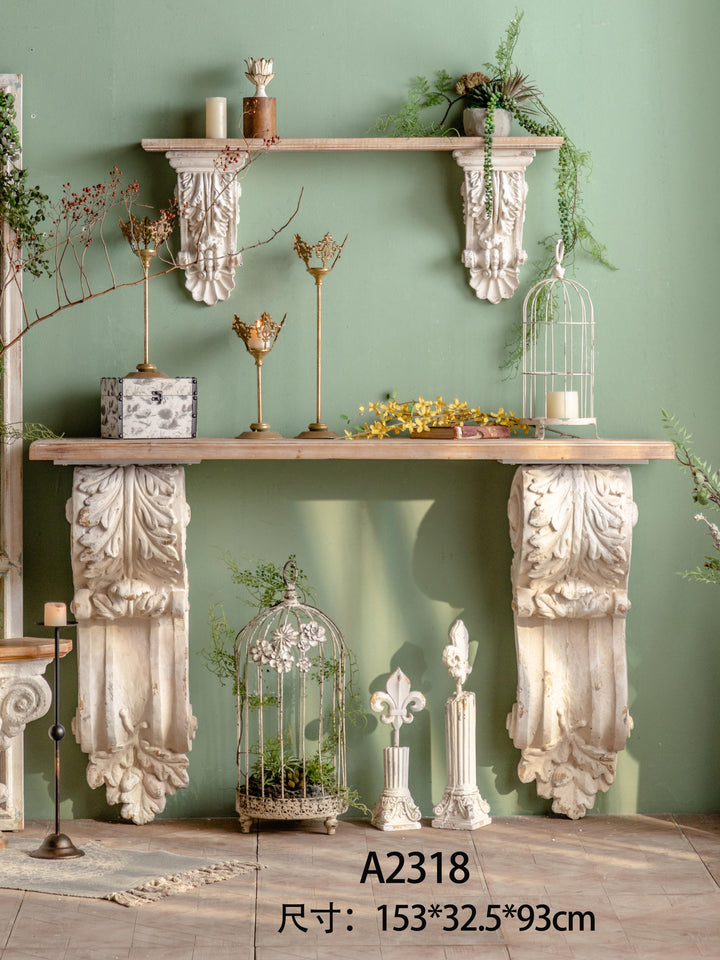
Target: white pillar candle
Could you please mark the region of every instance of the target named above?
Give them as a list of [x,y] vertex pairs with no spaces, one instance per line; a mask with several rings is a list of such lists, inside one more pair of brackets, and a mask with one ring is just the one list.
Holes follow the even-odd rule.
[[547,408],[547,419],[577,419],[579,416],[579,400],[577,391],[548,391],[546,396]]
[[66,604],[59,602],[47,602],[44,606],[44,626],[67,626],[67,619]]
[[263,336],[263,329],[260,321],[256,321],[256,323],[250,327],[250,331],[248,337],[247,345],[250,350],[254,349],[261,350],[267,349],[269,345],[269,339]]
[[206,138],[226,139],[227,135],[227,100],[223,97],[212,97],[206,99]]

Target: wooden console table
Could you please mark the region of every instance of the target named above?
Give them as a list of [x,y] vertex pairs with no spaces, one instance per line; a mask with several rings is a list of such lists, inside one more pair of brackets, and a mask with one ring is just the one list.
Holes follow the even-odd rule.
[[655,440],[494,439],[472,440],[250,440],[202,438],[191,440],[123,440],[67,439],[34,441],[29,458],[74,466],[73,496],[68,503],[75,591],[73,609],[78,622],[79,707],[72,727],[82,749],[89,754],[88,781],[93,788],[105,784],[109,803],[122,803],[121,815],[142,824],[164,809],[166,796],[187,783],[188,754],[196,727],[187,692],[188,592],[184,534],[189,514],[184,493],[184,465],[210,460],[493,460],[517,465],[508,507],[514,558],[511,572],[518,671],[517,699],[506,720],[510,736],[521,754],[518,772],[522,782],[536,781],[539,795],[552,799],[554,811],[577,819],[593,806],[596,792],[607,790],[614,780],[617,754],[624,746],[633,724],[628,711],[625,639],[632,529],[637,519],[629,466],[674,457],[672,442]]

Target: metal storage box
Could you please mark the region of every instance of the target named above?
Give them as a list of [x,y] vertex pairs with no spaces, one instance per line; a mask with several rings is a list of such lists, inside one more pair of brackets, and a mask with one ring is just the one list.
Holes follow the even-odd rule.
[[192,438],[196,436],[197,416],[197,379],[192,377],[166,378],[125,377],[121,378],[101,378],[101,437],[105,439],[151,439]]

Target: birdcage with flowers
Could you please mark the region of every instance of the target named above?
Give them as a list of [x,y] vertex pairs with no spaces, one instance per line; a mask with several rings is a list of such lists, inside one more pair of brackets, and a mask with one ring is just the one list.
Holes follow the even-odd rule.
[[298,569],[292,560],[283,567],[284,599],[262,611],[239,633],[236,646],[238,741],[238,781],[236,807],[243,832],[248,832],[253,819],[324,820],[327,833],[334,834],[338,816],[347,810],[345,711],[346,650],[341,633],[333,621],[320,610],[302,601],[298,594]]
[[595,331],[593,306],[588,290],[576,281],[565,278],[562,264],[564,245],[561,238],[555,246],[555,261],[552,276],[539,282],[530,289],[523,304],[522,351],[523,421],[534,426],[536,438],[543,438],[547,427],[557,428],[572,425],[592,425],[597,437],[597,423],[594,411],[594,367]]

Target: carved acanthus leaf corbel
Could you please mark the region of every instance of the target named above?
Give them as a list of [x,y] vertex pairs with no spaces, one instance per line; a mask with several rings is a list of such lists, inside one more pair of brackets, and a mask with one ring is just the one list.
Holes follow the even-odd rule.
[[242,263],[237,241],[241,187],[237,177],[248,161],[248,154],[242,151],[208,154],[177,150],[168,152],[167,156],[171,165],[177,172],[177,197],[180,216],[181,248],[178,258],[186,273],[186,286],[195,300],[211,305],[227,299],[234,287],[235,268]]
[[522,237],[527,189],[525,170],[534,156],[534,150],[504,151],[502,155],[493,155],[493,194],[492,217],[487,213],[483,150],[458,150],[452,154],[465,172],[465,180],[462,188],[466,241],[461,261],[470,270],[470,283],[479,298],[495,303],[511,297],[519,284],[519,270],[528,258],[522,247]]
[[536,781],[539,796],[553,799],[553,810],[575,819],[593,806],[596,792],[607,790],[615,778],[617,752],[623,748],[633,725],[628,709],[625,645],[625,618],[630,605],[627,596],[632,530],[637,518],[628,467],[559,464],[519,467],[514,480],[508,509],[513,550],[512,576],[518,674],[517,700],[506,721],[510,736],[523,755],[517,771],[522,782]]
[[74,612],[78,622],[78,708],[72,728],[81,747],[90,757],[86,776],[92,788],[105,784],[109,804],[121,803],[123,816],[143,824],[165,808],[165,798],[187,783],[188,752],[197,726],[189,704],[187,668],[188,628],[187,572],[184,561],[185,529],[190,514],[184,498],[184,475],[182,466],[130,466],[77,467],[68,513],[73,537]]

